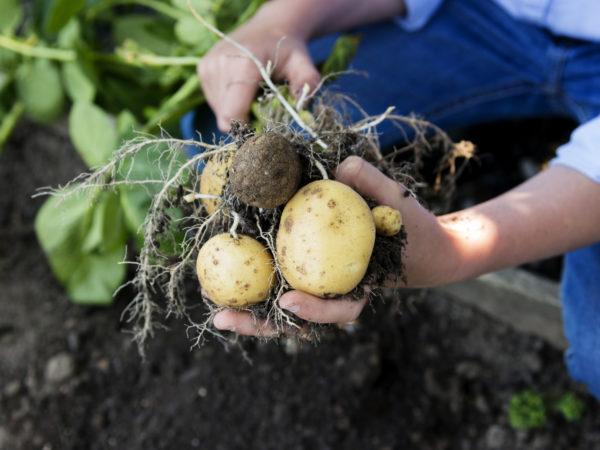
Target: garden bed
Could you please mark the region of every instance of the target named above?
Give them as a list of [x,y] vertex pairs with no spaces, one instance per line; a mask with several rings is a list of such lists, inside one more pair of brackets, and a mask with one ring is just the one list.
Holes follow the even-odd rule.
[[[225,449],[394,449],[398,448],[525,449],[591,449],[600,446],[600,405],[567,375],[561,351],[534,336],[520,332],[437,291],[405,291],[365,310],[356,326],[327,330],[316,344],[290,340],[262,343],[248,338],[227,346],[212,338],[199,348],[191,349],[184,323],[169,320],[170,329],[157,333],[146,348],[147,359],[143,362],[120,315],[130,299],[130,292],[122,292],[113,306],[102,309],[72,305],[53,277],[34,236],[33,219],[43,199],[30,199],[37,187],[67,182],[85,168],[60,127],[47,130],[23,121],[0,159],[0,404],[0,449],[97,449],[114,448],[147,449],[198,448]],[[527,388],[541,393],[574,392],[586,405],[581,419],[570,424],[557,412],[550,412],[545,427],[527,431],[514,430],[508,423],[509,398]]]

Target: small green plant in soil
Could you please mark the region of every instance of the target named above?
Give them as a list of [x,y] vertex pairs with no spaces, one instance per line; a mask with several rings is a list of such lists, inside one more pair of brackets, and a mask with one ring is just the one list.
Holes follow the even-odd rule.
[[512,427],[519,430],[525,430],[545,427],[549,414],[556,412],[560,414],[566,421],[571,422],[579,420],[581,417],[585,408],[585,403],[574,394],[569,392],[561,394],[545,394],[539,393],[529,390],[525,390],[512,396],[510,400],[508,410],[509,418],[509,422]]

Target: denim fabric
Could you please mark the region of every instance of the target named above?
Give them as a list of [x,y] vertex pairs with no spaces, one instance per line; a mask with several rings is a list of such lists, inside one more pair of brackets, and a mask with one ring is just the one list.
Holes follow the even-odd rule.
[[[365,75],[345,74],[327,88],[350,96],[364,111],[348,106],[348,120],[354,122],[368,115],[377,115],[393,104],[399,114],[417,114],[445,129],[508,118],[539,116],[569,116],[582,124],[600,114],[600,45],[566,38],[557,38],[541,28],[517,21],[493,2],[476,0],[446,0],[423,28],[411,33],[405,32],[393,20],[355,30],[361,37],[360,46],[350,68]],[[586,383],[592,393],[600,400],[600,244],[570,253],[565,259],[565,270],[562,292],[566,331],[570,344],[566,362],[574,379]],[[378,128],[382,148],[403,140],[407,131],[392,123],[385,122]],[[311,43],[310,50],[315,61],[324,60],[330,49],[335,37],[330,36]]]

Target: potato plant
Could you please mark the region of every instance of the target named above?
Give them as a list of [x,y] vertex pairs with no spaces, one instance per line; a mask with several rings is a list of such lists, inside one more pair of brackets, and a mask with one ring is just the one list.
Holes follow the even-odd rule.
[[[419,165],[398,157],[410,152],[421,157],[430,150],[432,138],[447,158],[452,158],[456,147],[443,131],[417,118],[393,114],[393,108],[355,123],[348,123],[334,105],[343,100],[322,90],[309,94],[307,89],[298,101],[289,99],[285,86],[276,86],[270,78],[271,64],[264,65],[249,52],[194,11],[196,19],[215,34],[237,46],[255,63],[263,78],[265,88],[254,109],[259,127],[234,121],[227,140],[219,143],[141,136],[125,142],[103,165],[75,180],[63,190],[48,190],[54,201],[71,199],[84,191],[93,197],[98,192],[142,186],[150,192],[150,205],[140,228],[144,234],[139,255],[132,263],[136,268],[135,277],[129,282],[137,292],[125,312],[133,327],[140,349],[156,328],[161,326],[161,315],[176,316],[186,321],[195,344],[200,344],[207,333],[223,337],[211,324],[213,315],[223,307],[243,308],[266,320],[282,331],[301,326],[298,319],[281,309],[278,302],[282,294],[293,287],[325,297],[349,296],[356,299],[377,294],[389,276],[402,277],[402,251],[406,236],[401,232],[390,236],[376,235],[374,219],[370,209],[376,205],[346,186],[331,179],[339,162],[351,155],[363,157],[414,193],[420,187],[417,181]],[[413,130],[414,140],[386,155],[379,150],[376,128],[382,121],[392,121]],[[140,179],[135,176],[138,165],[149,164],[158,169],[152,179]],[[186,160],[179,157],[184,146],[195,146],[202,152]],[[199,320],[193,312],[202,298],[208,310]],[[205,161],[214,167],[200,174],[196,169]],[[155,159],[148,161],[148,148]]]

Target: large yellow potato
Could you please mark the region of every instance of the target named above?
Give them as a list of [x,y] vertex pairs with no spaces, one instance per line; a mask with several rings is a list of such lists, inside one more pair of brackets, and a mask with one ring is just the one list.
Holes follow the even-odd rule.
[[[228,178],[228,171],[233,161],[233,153],[228,153],[225,155],[215,155],[207,163],[202,172],[200,182],[200,193],[220,196],[224,186]],[[212,214],[220,205],[220,199],[204,198],[201,201],[208,214]]]
[[239,234],[237,240],[228,233],[222,233],[212,237],[201,248],[198,255],[196,267],[198,278],[202,287],[210,299],[216,304],[221,306],[242,307],[261,302],[268,298],[270,289],[274,280],[274,264],[271,254],[265,246],[256,240],[248,236]]
[[371,211],[362,197],[351,188],[339,182],[331,180],[319,180],[311,183],[300,189],[289,201],[283,211],[276,241],[277,259],[284,277],[293,288],[324,298],[328,298],[346,294],[356,287],[365,275],[375,242],[375,227]]

